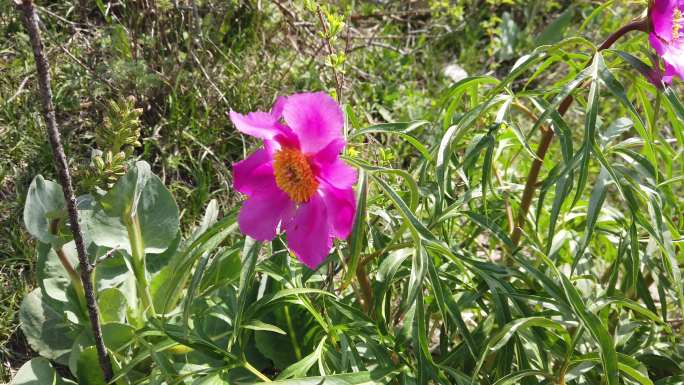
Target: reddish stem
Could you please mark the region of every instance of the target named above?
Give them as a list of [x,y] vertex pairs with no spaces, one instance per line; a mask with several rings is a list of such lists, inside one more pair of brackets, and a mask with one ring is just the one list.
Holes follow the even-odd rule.
[[[537,150],[536,155],[527,177],[526,183],[521,201],[519,213],[511,237],[512,242],[515,246],[519,245],[526,217],[535,194],[541,168],[544,160],[554,136],[554,131],[547,127],[542,128],[542,136]],[[629,32],[634,31],[639,31],[648,32],[650,25],[648,19],[641,19],[632,22],[624,26],[609,36],[597,49],[597,51],[602,51],[611,47],[620,38]],[[574,100],[573,95],[568,95],[560,104],[558,110],[559,115],[562,116],[567,112]]]

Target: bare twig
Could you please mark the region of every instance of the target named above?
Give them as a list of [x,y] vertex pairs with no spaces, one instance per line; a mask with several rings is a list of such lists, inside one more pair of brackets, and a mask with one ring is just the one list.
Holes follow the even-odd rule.
[[88,66],[70,52],[68,49],[61,45],[57,46],[72,60],[84,69],[85,69],[87,73],[97,80],[101,81],[104,84],[112,90],[118,91],[117,87],[110,81],[106,79],[101,76],[94,70]]
[[104,261],[113,257],[117,251],[121,249],[119,246],[117,246],[109,250],[103,255],[96,260],[96,265]]
[[[334,51],[330,42],[330,38],[326,22],[325,22],[320,5],[317,9],[317,13],[325,36],[324,37],[330,56],[334,55]],[[335,65],[331,60],[331,67],[333,74],[335,82],[337,94],[337,99],[338,103],[342,103],[342,81],[338,75]]]
[[6,107],[8,105],[17,97],[23,92],[25,86],[32,75],[30,74],[24,78],[17,90],[5,103]]
[[54,160],[62,187],[68,211],[70,224],[76,246],[80,268],[80,277],[84,288],[89,317],[94,337],[100,365],[106,382],[112,379],[111,363],[103,340],[99,317],[99,312],[93,287],[92,274],[93,267],[88,260],[78,218],[78,213],[76,209],[76,201],[66,158],[61,142],[55,115],[50,82],[49,65],[43,51],[43,47],[40,35],[37,12],[31,0],[24,0],[16,5],[23,14],[25,26],[28,32],[33,50],[38,75],[44,118],[47,126],[48,136],[53,153]]

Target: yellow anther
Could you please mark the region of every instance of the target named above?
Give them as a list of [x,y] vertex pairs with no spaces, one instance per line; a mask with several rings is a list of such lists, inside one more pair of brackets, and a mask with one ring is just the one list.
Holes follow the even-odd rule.
[[318,182],[316,179],[308,159],[302,152],[297,149],[289,148],[283,148],[274,155],[274,172],[277,186],[288,195],[291,199],[297,203],[303,203],[309,201],[316,192],[318,187]]

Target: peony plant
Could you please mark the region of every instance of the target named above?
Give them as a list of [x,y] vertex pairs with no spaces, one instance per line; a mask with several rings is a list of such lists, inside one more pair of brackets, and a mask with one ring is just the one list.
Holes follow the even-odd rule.
[[246,159],[233,165],[234,189],[248,196],[237,218],[242,232],[259,241],[270,241],[276,236],[279,228],[286,234],[288,246],[305,265],[313,269],[317,268],[328,255],[334,238],[346,239],[351,231],[356,205],[353,187],[357,178],[356,171],[338,157],[345,146],[343,134],[344,118],[341,109],[331,97],[322,92],[297,94],[278,98],[270,112],[254,112],[244,115],[231,111],[230,116],[237,129],[243,133],[263,140],[263,147]]
[[[134,99],[112,105],[123,114],[108,114],[107,134],[93,160],[87,191],[71,200],[70,187],[37,175],[29,187],[22,218],[36,245],[37,286],[23,301],[20,312],[21,330],[37,356],[21,366],[12,385],[58,384],[103,385],[211,385],[276,383],[280,385],[481,384],[681,384],[684,378],[681,319],[684,300],[681,272],[683,228],[681,180],[684,111],[674,77],[682,77],[682,1],[655,0],[650,5],[648,15],[617,30],[600,46],[575,37],[540,46],[514,63],[504,76],[472,76],[452,84],[438,101],[434,121],[386,123],[363,127],[352,108],[344,109],[323,90],[278,97],[269,112],[228,113],[236,130],[256,140],[247,144],[258,149],[232,166],[232,192],[245,199],[231,208],[210,202],[201,221],[181,227],[182,207],[150,164],[134,158],[132,147],[120,152],[122,143],[138,144],[141,130]],[[623,59],[648,75],[654,71],[630,53],[610,48],[634,31],[648,32],[649,43],[665,64],[664,79],[641,80],[625,70]],[[45,108],[53,139],[59,136],[52,108]],[[645,35],[628,41],[635,52],[648,44]],[[369,150],[341,155],[350,143]],[[515,18],[508,15],[506,34],[515,34]],[[325,24],[321,6],[307,2]],[[39,61],[43,84],[49,70]],[[378,150],[377,142],[394,144]]]

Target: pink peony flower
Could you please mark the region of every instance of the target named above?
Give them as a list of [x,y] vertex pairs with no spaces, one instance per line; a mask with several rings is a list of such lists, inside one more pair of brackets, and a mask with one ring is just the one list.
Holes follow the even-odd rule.
[[337,103],[324,92],[297,94],[277,99],[270,113],[264,112],[254,112],[244,115],[231,111],[229,116],[237,129],[243,133],[263,140],[265,146],[246,159],[233,165],[234,188],[248,197],[239,213],[238,222],[242,232],[257,240],[264,241],[272,240],[281,229],[286,235],[288,246],[305,265],[314,270],[323,262],[331,250],[333,238],[346,239],[351,231],[356,208],[355,195],[353,189],[357,176],[357,172],[338,157],[346,144],[342,132],[344,121],[343,114]]
[[674,76],[678,76],[684,80],[684,0],[654,0],[650,12],[652,24],[652,28],[649,38],[651,44],[658,54],[665,62],[665,70],[663,81],[669,84]]

